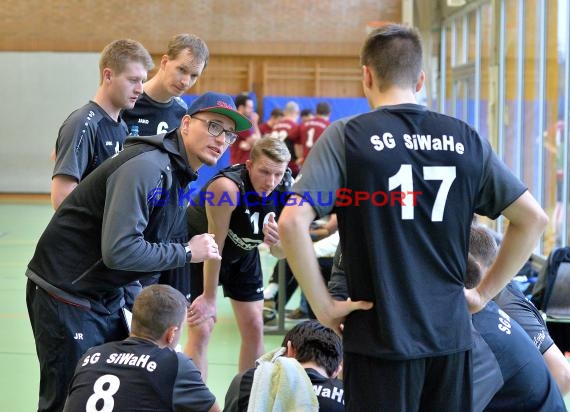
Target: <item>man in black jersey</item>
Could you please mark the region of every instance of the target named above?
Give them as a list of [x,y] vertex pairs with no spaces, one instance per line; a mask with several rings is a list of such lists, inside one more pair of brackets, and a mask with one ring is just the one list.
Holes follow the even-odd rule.
[[[483,310],[472,316],[473,326],[472,330],[473,346],[472,352],[473,366],[473,411],[491,410],[496,411],[561,411],[565,410],[561,394],[552,375],[535,347],[528,330],[524,329],[509,312],[505,311],[494,302],[490,302]],[[476,287],[481,280],[482,273],[494,259],[496,247],[493,237],[485,227],[473,225],[470,232],[469,253],[464,286],[469,289]],[[340,247],[335,256],[331,279],[328,285],[330,293],[336,299],[345,300],[349,297]]]
[[90,347],[125,338],[127,334],[123,310],[126,306],[124,286],[161,271],[183,266],[190,262],[201,262],[207,259],[222,259],[212,235],[202,232],[187,242],[172,242],[173,231],[185,217],[187,185],[198,176],[196,172],[203,164],[214,165],[235,138],[235,132],[251,127],[249,120],[237,112],[230,96],[209,92],[195,100],[182,120],[180,127],[168,133],[127,139],[123,150],[99,166],[71,192],[55,213],[40,238],[26,272],[27,278],[26,301],[40,367],[40,391],[38,411],[61,411],[65,398],[65,392],[77,361]]
[[51,186],[51,200],[53,208],[57,209],[61,203],[77,185],[82,180],[105,160],[121,151],[127,134],[127,128],[120,114],[121,110],[133,107],[138,97],[143,91],[143,84],[147,77],[147,72],[154,67],[150,54],[140,43],[133,40],[124,39],[112,42],[103,49],[99,62],[100,84],[93,99],[69,115],[60,128],[55,149],[55,163]]
[[[542,355],[547,366],[564,397],[570,390],[570,364],[551,337],[541,314],[516,286],[512,281],[493,298],[494,302],[520,325],[527,334]],[[482,267],[484,271],[491,266],[496,256],[497,245],[491,231],[483,226],[473,224],[470,234],[470,252]]]
[[[181,120],[187,111],[187,105],[180,96],[187,92],[195,83],[201,75],[207,64],[209,57],[209,51],[205,42],[194,34],[178,34],[169,41],[167,52],[162,56],[157,73],[148,81],[144,85],[144,91],[140,96],[133,108],[123,111],[122,116],[130,130],[131,125],[138,125],[140,136],[153,135],[168,132],[179,126]],[[143,285],[158,283],[169,284],[188,297],[190,293],[190,280],[189,267],[185,266],[161,272],[159,275],[141,281]],[[185,220],[183,220],[172,237],[173,241],[184,242],[188,240]]]
[[191,268],[191,286],[192,302],[188,317],[188,338],[185,351],[194,361],[205,377],[207,373],[207,347],[216,319],[216,296],[218,284],[223,285],[224,295],[230,298],[241,338],[239,365],[240,373],[253,366],[257,358],[264,352],[262,311],[263,307],[263,281],[258,246],[263,242],[270,246],[271,253],[278,258],[283,258],[276,222],[283,202],[282,191],[291,188],[291,177],[287,170],[290,154],[284,143],[274,138],[265,138],[257,141],[253,146],[249,160],[244,164],[234,165],[221,171],[205,184],[194,203],[187,208],[189,235],[207,232],[213,234],[223,261],[208,261],[203,264],[193,264]]
[[[469,311],[477,312],[502,288],[526,261],[547,223],[547,216],[523,185],[494,154],[489,143],[463,121],[431,111],[416,103],[415,95],[423,86],[421,39],[416,29],[401,25],[388,24],[372,32],[363,45],[361,56],[364,92],[373,110],[368,113],[337,121],[328,127],[313,148],[292,190],[297,193],[284,209],[278,226],[288,260],[318,320],[338,331],[343,322],[344,372],[347,410],[471,410],[471,332]],[[333,301],[319,273],[306,228],[315,217],[329,214],[333,209],[337,212],[342,251],[351,301]],[[481,284],[475,289],[465,291],[463,281],[473,212],[493,218],[503,215],[510,221],[498,258]],[[330,202],[316,202],[322,192],[333,195]]]
[[205,385],[197,368],[187,356],[174,350],[180,338],[187,311],[187,300],[180,292],[167,285],[151,285],[143,290],[137,297],[133,309],[131,336],[124,340],[108,343],[89,349],[79,361],[69,387],[69,392],[64,411],[74,412],[82,410],[93,411],[113,410],[120,411],[139,410],[166,411],[220,411],[214,396]]
[[[336,379],[342,367],[342,347],[341,338],[333,331],[314,320],[309,320],[298,324],[286,333],[281,346],[286,349],[283,355],[296,359],[305,370],[311,382],[319,404],[319,412],[339,412],[344,411],[344,392],[342,380]],[[243,412],[247,411],[253,386],[261,389],[266,392],[272,392],[272,387],[277,384],[273,382],[257,382],[258,376],[255,376],[256,368],[252,368],[235,376],[228,389],[225,400],[224,412]]]
[[166,53],[162,56],[157,73],[144,84],[144,91],[139,97],[134,106],[123,111],[122,116],[129,129],[133,125],[137,125],[141,136],[153,135],[167,132],[179,126],[180,121],[187,111],[187,105],[181,98],[195,83],[201,75],[207,64],[209,56],[209,51],[205,42],[194,34],[178,34],[170,39]]
[[[526,412],[544,411],[555,412],[565,412],[566,408],[562,395],[544,360],[528,335],[518,323],[492,300],[480,311],[472,315],[473,335],[473,411],[505,412],[509,411]],[[487,269],[485,263],[474,256],[471,251],[477,250],[476,255],[483,256],[477,252],[483,251],[486,246],[478,241],[493,242],[493,237],[476,227],[471,231],[469,253],[464,286],[469,289],[477,286],[481,280],[483,271]],[[494,253],[489,250],[483,253]]]

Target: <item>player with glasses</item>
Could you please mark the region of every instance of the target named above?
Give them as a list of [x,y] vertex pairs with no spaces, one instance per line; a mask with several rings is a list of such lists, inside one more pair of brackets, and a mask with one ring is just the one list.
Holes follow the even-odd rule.
[[194,119],[196,119],[206,123],[208,132],[213,136],[216,137],[220,136],[223,133],[225,133],[225,140],[226,144],[230,145],[234,143],[237,138],[237,134],[232,130],[224,129],[223,125],[215,121],[210,120],[206,120],[195,116],[190,116]]

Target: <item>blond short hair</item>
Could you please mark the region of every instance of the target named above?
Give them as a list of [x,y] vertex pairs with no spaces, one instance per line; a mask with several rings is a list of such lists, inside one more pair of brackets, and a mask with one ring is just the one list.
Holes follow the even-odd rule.
[[291,160],[291,155],[286,145],[280,139],[269,137],[265,137],[256,141],[251,150],[250,155],[250,159],[254,164],[263,154],[274,162],[287,163]]

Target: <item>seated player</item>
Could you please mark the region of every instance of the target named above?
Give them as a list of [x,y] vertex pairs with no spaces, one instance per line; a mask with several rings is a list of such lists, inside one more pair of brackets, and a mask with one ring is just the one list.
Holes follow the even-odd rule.
[[[295,376],[295,371],[290,368],[288,376],[295,380],[301,380],[301,385],[297,381],[299,392],[287,395],[305,398],[307,394],[302,390],[302,380],[308,376],[318,402],[318,409],[322,412],[337,412],[344,411],[344,391],[342,381],[336,378],[341,370],[342,362],[342,347],[341,338],[330,329],[322,325],[317,320],[310,320],[299,323],[288,332],[283,340],[284,356],[296,359],[305,372],[305,377],[301,368],[299,376]],[[276,391],[274,386],[279,382],[276,375],[280,371],[272,370],[269,375],[273,378],[270,382],[258,381],[268,374],[253,368],[236,376],[231,383],[225,398],[224,412],[246,412],[250,402],[250,396],[259,396],[265,399],[265,393],[259,394],[258,390],[264,391],[271,399],[272,393],[277,397],[285,395]],[[290,382],[286,382],[287,387],[294,386]],[[295,399],[287,400],[280,399],[280,401],[295,401]],[[261,364],[258,369],[266,366]]]
[[187,310],[187,300],[180,292],[168,285],[152,285],[143,289],[135,300],[132,316],[132,329],[129,337],[123,341],[111,342],[89,349],[79,361],[70,385],[69,394],[63,411],[75,412],[81,410],[94,411],[132,411],[136,410],[161,411],[221,411],[214,396],[203,382],[199,371],[191,360],[185,355],[174,350],[179,341]]
[[[570,392],[570,364],[550,336],[544,320],[537,308],[528,300],[512,280],[493,300],[525,330],[542,355],[563,396]],[[470,243],[470,251],[474,258],[488,268],[495,258],[497,248],[495,233],[481,225],[474,225],[471,230]]]

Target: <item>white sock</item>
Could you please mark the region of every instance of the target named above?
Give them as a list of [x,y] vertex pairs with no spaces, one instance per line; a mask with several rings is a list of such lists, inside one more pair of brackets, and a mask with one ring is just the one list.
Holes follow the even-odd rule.
[[274,299],[277,293],[279,288],[277,283],[271,282],[265,287],[263,293],[265,301],[266,300],[270,300]]

